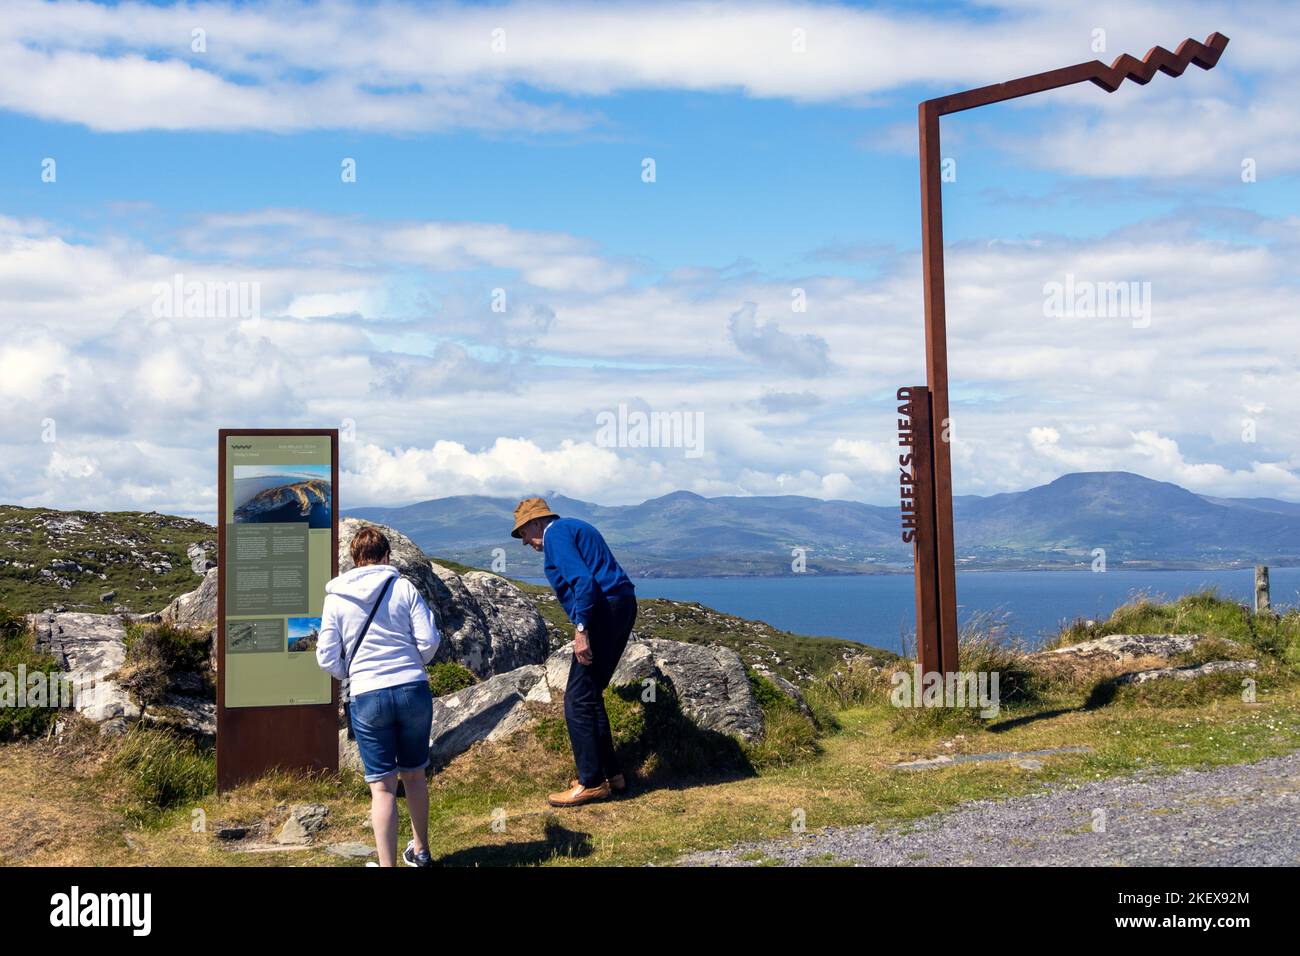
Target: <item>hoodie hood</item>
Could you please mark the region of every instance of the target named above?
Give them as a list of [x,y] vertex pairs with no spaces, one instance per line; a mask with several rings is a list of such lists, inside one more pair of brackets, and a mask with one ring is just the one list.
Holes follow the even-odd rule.
[[333,579],[326,586],[327,593],[366,603],[373,601],[384,584],[391,578],[399,576],[398,570],[391,565],[368,565],[360,567],[356,567]]

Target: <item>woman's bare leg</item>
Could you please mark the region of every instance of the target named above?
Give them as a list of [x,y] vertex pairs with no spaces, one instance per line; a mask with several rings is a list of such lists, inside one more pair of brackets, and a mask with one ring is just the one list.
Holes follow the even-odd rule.
[[398,777],[394,774],[381,780],[369,783],[372,795],[371,816],[380,867],[395,867],[396,854],[397,828],[396,790]]
[[399,772],[405,791],[408,809],[410,813],[416,854],[428,849],[428,830],[429,808],[428,782],[424,769]]

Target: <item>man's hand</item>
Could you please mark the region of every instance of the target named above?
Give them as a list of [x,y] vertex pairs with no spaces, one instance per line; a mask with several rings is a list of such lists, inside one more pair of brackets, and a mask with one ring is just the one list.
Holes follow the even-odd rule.
[[574,653],[577,660],[585,666],[591,666],[593,658],[589,637],[585,630],[575,630]]

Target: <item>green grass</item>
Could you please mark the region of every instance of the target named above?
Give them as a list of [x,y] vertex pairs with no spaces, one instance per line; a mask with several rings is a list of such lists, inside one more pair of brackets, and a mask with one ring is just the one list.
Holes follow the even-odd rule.
[[[58,674],[57,663],[51,656],[36,653],[34,636],[28,628],[24,616],[4,605],[0,605],[0,671],[10,675],[15,683],[11,689],[16,697],[19,689],[16,684],[22,667],[25,679],[37,674]],[[59,711],[49,706],[31,706],[17,707],[15,699],[10,706],[0,706],[0,742],[37,736],[45,734]],[[58,692],[58,687],[48,688],[47,692]]]
[[131,798],[121,809],[126,819],[138,825],[156,825],[162,821],[167,811],[192,804],[214,791],[216,783],[215,752],[210,748],[202,747],[183,735],[137,723],[129,731],[109,761],[105,772],[116,777],[118,783],[124,785]]

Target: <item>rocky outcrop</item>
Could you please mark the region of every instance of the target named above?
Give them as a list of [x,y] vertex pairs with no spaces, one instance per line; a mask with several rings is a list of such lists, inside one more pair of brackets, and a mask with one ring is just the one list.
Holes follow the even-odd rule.
[[[1201,645],[1209,637],[1199,634],[1114,634],[1027,655],[1026,663],[1047,675],[1057,678],[1097,680],[1114,678],[1129,672],[1162,668],[1170,658],[1189,653]],[[1245,649],[1234,643],[1215,638],[1215,644],[1224,646],[1229,657],[1238,656],[1234,652],[1241,651],[1243,658]]]
[[202,674],[186,672],[170,674],[166,693],[142,712],[116,677],[126,662],[125,626],[120,616],[49,611],[27,616],[34,634],[36,650],[53,656],[58,671],[71,683],[73,708],[100,726],[101,733],[116,734],[124,732],[130,723],[139,720],[211,737],[216,734],[216,706],[211,686]]
[[1117,677],[1116,684],[1144,684],[1155,680],[1168,679],[1179,681],[1189,681],[1199,677],[1217,673],[1228,673],[1251,672],[1257,670],[1258,664],[1255,660],[1210,661],[1200,665],[1189,665],[1181,667],[1158,668],[1134,672]]
[[466,589],[480,609],[490,640],[490,668],[496,674],[530,664],[540,663],[547,658],[549,647],[545,624],[532,601],[519,589],[499,575],[481,571],[470,571],[461,578]]
[[174,692],[166,693],[161,700],[149,706],[142,715],[145,723],[185,730],[191,733],[214,739],[216,735],[216,701],[212,697]]
[[489,679],[464,690],[436,699],[434,703],[429,747],[430,759],[435,766],[443,765],[479,741],[497,741],[528,724],[532,715],[525,701],[530,690],[544,676],[544,667],[535,664],[521,667]]
[[213,568],[206,571],[199,587],[195,590],[181,595],[174,600],[157,615],[158,620],[180,626],[196,629],[213,628],[217,620],[217,608],[219,585],[218,569]]
[[216,567],[216,562],[207,556],[207,550],[201,543],[191,543],[186,550],[186,556],[190,559],[192,571],[197,575],[203,575],[212,568]]
[[[611,681],[612,686],[641,682],[648,678],[664,682],[676,696],[683,711],[700,727],[735,736],[751,742],[761,737],[764,728],[763,715],[739,656],[728,648],[690,644],[662,639],[630,640]],[[573,647],[571,643],[552,654],[546,661],[544,678],[529,695],[530,700],[548,704],[562,700],[573,656]]]
[[1096,639],[1036,653],[1030,656],[1031,660],[1050,662],[1056,660],[1068,660],[1124,663],[1148,657],[1168,657],[1188,652],[1205,639],[1205,635],[1187,634],[1113,634]]
[[533,604],[518,588],[500,576],[480,571],[469,572],[462,577],[454,571],[430,561],[410,539],[392,528],[348,517],[340,523],[339,555],[340,573],[353,568],[349,550],[353,537],[362,527],[373,526],[386,535],[391,548],[391,563],[411,581],[435,612],[443,640],[435,660],[456,660],[482,679],[544,661],[547,653],[546,625]]
[[58,670],[70,680],[74,706],[79,713],[100,725],[103,733],[120,733],[126,729],[126,722],[139,719],[140,711],[125,689],[109,677],[120,669],[126,660],[125,627],[118,615],[43,612],[27,616],[34,633],[36,652],[53,656]]
[[442,642],[437,659],[452,659],[460,662],[479,677],[489,676],[493,673],[491,665],[491,639],[485,619],[477,603],[459,575],[452,570],[436,564],[429,564],[434,582],[431,593],[423,595],[437,613]]
[[701,727],[736,736],[751,742],[761,737],[764,729],[762,713],[740,658],[735,652],[723,647],[697,645],[659,639],[646,640],[654,657],[655,669],[665,678],[680,702],[683,711]]
[[772,682],[775,687],[785,696],[790,699],[805,716],[812,717],[812,711],[799,688],[793,683],[774,671],[760,672],[763,677]]
[[414,542],[401,533],[387,527],[353,518],[345,518],[340,522],[338,555],[339,573],[344,573],[355,568],[350,552],[351,543],[357,532],[364,527],[374,527],[381,531],[390,542],[390,562],[403,576],[407,577],[428,602],[434,594],[435,578],[428,559]]

